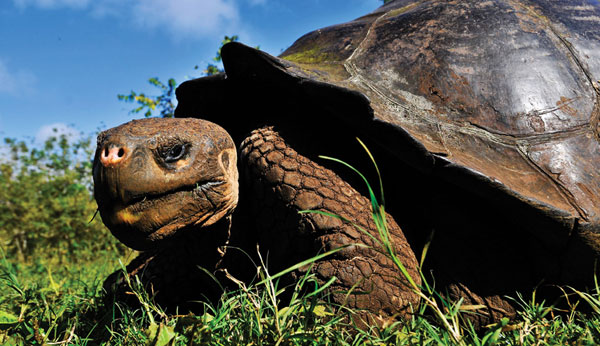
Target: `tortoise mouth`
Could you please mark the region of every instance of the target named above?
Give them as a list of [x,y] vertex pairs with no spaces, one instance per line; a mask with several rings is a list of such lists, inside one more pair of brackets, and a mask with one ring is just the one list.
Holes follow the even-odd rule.
[[221,181],[207,181],[191,186],[183,186],[177,189],[157,194],[140,195],[130,199],[126,205],[117,202],[100,209],[101,215],[108,227],[115,236],[128,246],[140,250],[144,250],[152,246],[155,241],[162,239],[169,238],[181,229],[192,226],[201,226],[211,222],[211,218],[222,213],[223,206],[215,198],[215,194],[220,195],[217,190],[227,182]]
[[186,194],[194,198],[201,197],[202,193],[209,189],[223,184],[223,181],[205,181],[203,182],[199,182],[193,185],[183,186],[179,188],[159,193],[145,193],[131,196],[127,202],[127,203],[118,206],[121,210],[126,209],[132,212],[139,213],[156,206],[157,202],[162,201],[168,203],[174,199],[172,198],[179,197],[184,198]]

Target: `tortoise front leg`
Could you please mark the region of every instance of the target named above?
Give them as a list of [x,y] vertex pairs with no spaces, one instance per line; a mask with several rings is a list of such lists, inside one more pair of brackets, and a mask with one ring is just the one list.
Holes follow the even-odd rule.
[[[161,248],[147,251],[141,253],[127,265],[126,272],[118,270],[111,274],[104,282],[103,286],[106,293],[105,299],[110,303],[113,299],[137,308],[140,302],[133,293],[128,281],[132,283],[139,279],[146,293],[168,313],[178,312],[184,314],[190,311],[202,311],[203,306],[202,301],[217,304],[222,294],[222,285],[227,285],[228,281],[219,270],[225,254],[224,248],[229,243],[230,233],[230,218],[226,217],[210,226],[200,229],[191,229],[162,244]],[[220,282],[216,282],[207,272],[212,273]]]
[[[252,217],[254,221],[261,250],[267,255],[271,270],[280,270],[325,251],[352,244],[364,244],[369,247],[349,246],[338,252],[315,263],[312,269],[319,281],[325,282],[334,275],[338,279],[331,287],[330,291],[335,302],[354,308],[368,310],[390,316],[397,313],[405,314],[410,305],[416,306],[419,298],[406,279],[370,236],[360,231],[353,225],[336,218],[314,213],[297,213],[302,210],[319,210],[340,216],[361,227],[374,237],[380,238],[372,218],[370,201],[364,197],[332,171],[299,154],[287,144],[278,132],[271,127],[256,129],[241,143],[240,169],[246,184],[246,201],[250,201]],[[416,283],[420,284],[417,261],[401,230],[391,216],[387,215],[390,237],[398,256]],[[347,293],[354,288],[353,295]]]

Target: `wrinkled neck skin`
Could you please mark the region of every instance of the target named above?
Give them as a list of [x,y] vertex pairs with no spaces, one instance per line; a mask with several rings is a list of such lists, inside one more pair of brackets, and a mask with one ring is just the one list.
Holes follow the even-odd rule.
[[155,254],[163,258],[177,258],[177,263],[185,262],[189,265],[200,267],[216,275],[223,287],[237,288],[235,283],[219,273],[224,274],[224,269],[227,269],[227,273],[239,280],[244,281],[251,280],[256,270],[251,259],[255,260],[256,252],[250,253],[243,252],[256,248],[256,240],[252,231],[247,228],[252,224],[248,218],[248,213],[245,212],[251,202],[246,199],[243,187],[241,188],[239,205],[232,214],[221,219],[209,226],[193,226],[182,230],[174,237],[167,240],[158,248],[146,251],[150,255]]
[[228,216],[219,220],[212,225],[203,227],[197,226],[191,226],[185,229],[180,230],[177,235],[170,239],[165,240],[163,244],[158,248],[146,251],[146,252],[180,257],[191,263],[196,264],[212,272],[220,268],[227,252],[227,247],[230,243],[231,235],[232,216]]

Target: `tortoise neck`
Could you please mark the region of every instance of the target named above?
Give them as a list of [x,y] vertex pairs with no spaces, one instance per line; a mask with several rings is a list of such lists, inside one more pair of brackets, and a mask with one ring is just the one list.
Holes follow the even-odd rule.
[[203,266],[209,270],[216,269],[224,257],[231,233],[231,216],[227,216],[209,226],[204,227],[194,226],[182,231],[180,235],[170,241],[158,252],[170,252],[179,257],[184,257],[197,264]]

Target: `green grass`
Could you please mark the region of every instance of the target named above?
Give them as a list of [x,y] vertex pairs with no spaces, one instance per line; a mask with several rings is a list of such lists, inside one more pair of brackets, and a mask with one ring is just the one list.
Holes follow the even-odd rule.
[[[82,260],[66,262],[53,258],[51,249],[41,250],[34,260],[24,261],[3,256],[0,262],[0,344],[13,345],[241,345],[566,345],[594,345],[600,343],[600,288],[590,292],[581,292],[568,287],[564,288],[565,296],[569,298],[568,308],[561,310],[536,299],[535,292],[522,292],[533,298],[526,300],[520,295],[512,297],[520,308],[518,318],[511,321],[505,319],[480,331],[475,331],[466,318],[476,307],[465,307],[460,302],[447,301],[421,274],[423,285],[417,286],[412,278],[407,278],[421,299],[421,303],[413,308],[414,315],[408,320],[387,319],[365,328],[349,308],[330,303],[325,290],[336,278],[321,284],[309,272],[293,286],[281,287],[279,279],[287,272],[305,266],[330,254],[325,253],[280,273],[270,274],[261,261],[257,266],[258,278],[251,286],[240,282],[238,290],[225,293],[217,305],[206,304],[202,315],[168,315],[150,299],[137,280],[127,283],[142,304],[135,309],[102,298],[102,281],[112,272],[132,258],[133,252],[125,255],[121,248],[113,245],[99,252],[94,248],[79,247],[68,257]],[[396,263],[399,275],[409,276],[389,242],[383,198],[382,187],[379,200],[366,180],[372,202],[373,216],[379,232],[375,238],[381,250]],[[421,264],[427,252],[424,248]]]
[[[185,345],[196,344],[219,345],[409,345],[413,344],[432,345],[591,345],[600,342],[600,298],[598,291],[591,293],[571,291],[582,297],[584,302],[595,311],[585,314],[575,307],[565,312],[535,300],[525,301],[519,297],[514,298],[520,303],[519,319],[512,321],[505,320],[477,334],[464,320],[459,304],[452,304],[424,291],[424,295],[438,303],[432,307],[425,298],[420,306],[415,307],[416,314],[409,320],[391,320],[363,329],[358,328],[349,309],[329,303],[323,289],[309,273],[292,287],[279,287],[278,281],[261,266],[259,283],[248,286],[241,284],[239,290],[225,294],[217,306],[207,305],[203,315],[168,316],[150,300],[135,280],[129,284],[141,301],[141,307],[136,309],[101,300],[101,281],[118,265],[118,254],[113,257],[78,265],[71,268],[57,269],[43,263],[11,264],[9,260],[3,260],[0,267],[0,344],[13,345],[41,345],[45,344],[84,345]],[[284,289],[292,293],[288,305],[279,305]]]

